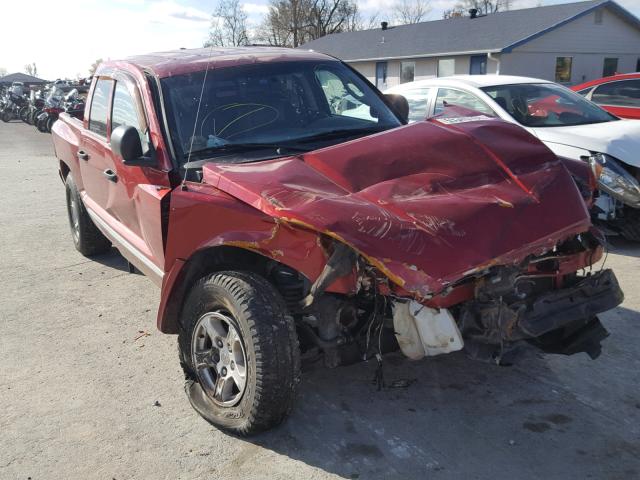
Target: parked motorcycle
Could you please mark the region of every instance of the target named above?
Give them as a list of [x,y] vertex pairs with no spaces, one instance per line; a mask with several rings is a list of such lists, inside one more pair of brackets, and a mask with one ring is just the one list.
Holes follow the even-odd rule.
[[14,82],[5,96],[5,100],[4,105],[0,113],[0,119],[5,122],[8,122],[15,118],[20,118],[20,113],[23,108],[27,106],[27,100],[24,94],[22,82]]
[[49,94],[45,102],[45,106],[41,114],[37,116],[37,121],[36,125],[39,131],[46,133],[50,133],[53,125],[62,112],[66,112],[73,116],[82,117],[84,110],[85,103],[80,97],[77,89],[73,89],[67,94],[63,96],[62,89],[58,88],[53,88]]
[[21,117],[25,122],[31,125],[35,125],[38,116],[43,110],[45,101],[42,95],[42,91],[40,90],[37,91],[31,90],[27,110],[23,118]]

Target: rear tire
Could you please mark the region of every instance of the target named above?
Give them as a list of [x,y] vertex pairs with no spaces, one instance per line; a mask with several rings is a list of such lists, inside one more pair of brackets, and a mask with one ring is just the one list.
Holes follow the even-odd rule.
[[[180,359],[186,378],[185,390],[193,407],[202,417],[215,426],[238,435],[247,436],[269,429],[281,423],[292,410],[300,374],[300,356],[294,322],[287,314],[283,299],[268,281],[254,273],[225,271],[211,274],[203,278],[192,287],[183,309],[178,340]],[[230,363],[229,357],[244,364],[244,377],[235,378],[242,373],[224,367]],[[240,360],[240,351],[246,360]]]
[[51,117],[51,116],[47,118],[45,126],[45,130],[47,133],[51,133],[53,125],[57,120],[57,118]]
[[625,207],[624,214],[624,219],[620,223],[620,234],[627,240],[635,242],[640,242],[640,209],[636,209],[628,207]]
[[19,117],[23,122],[28,124],[28,122],[29,108],[25,106],[26,107],[22,107],[19,111]]
[[76,186],[71,174],[68,174],[65,182],[67,209],[69,222],[73,241],[76,249],[83,255],[89,257],[109,251],[111,247],[111,243],[94,224],[83,204]]
[[0,116],[0,118],[1,120],[6,123],[10,121],[12,119],[12,115],[11,112],[4,110]]

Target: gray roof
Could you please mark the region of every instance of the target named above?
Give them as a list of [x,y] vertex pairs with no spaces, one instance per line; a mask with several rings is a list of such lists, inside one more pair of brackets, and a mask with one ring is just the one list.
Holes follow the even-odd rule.
[[307,43],[299,48],[309,49],[335,56],[347,61],[417,57],[467,53],[506,52],[543,34],[591,12],[599,7],[607,7],[640,29],[640,20],[612,0],[591,0],[581,2],[507,11],[475,18],[464,17],[417,23],[412,25],[390,26],[387,30],[377,29],[328,35]]
[[22,82],[26,84],[37,84],[46,83],[46,80],[41,79],[24,73],[16,72],[18,73],[12,73],[0,78],[0,83]]

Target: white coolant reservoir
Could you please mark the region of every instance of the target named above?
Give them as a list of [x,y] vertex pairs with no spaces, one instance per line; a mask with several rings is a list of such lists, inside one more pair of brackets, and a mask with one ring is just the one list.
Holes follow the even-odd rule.
[[464,343],[454,318],[447,309],[432,309],[414,301],[403,302],[395,301],[393,305],[394,325],[395,334],[400,347],[404,355],[411,359],[417,360],[426,356],[433,356],[463,349]]

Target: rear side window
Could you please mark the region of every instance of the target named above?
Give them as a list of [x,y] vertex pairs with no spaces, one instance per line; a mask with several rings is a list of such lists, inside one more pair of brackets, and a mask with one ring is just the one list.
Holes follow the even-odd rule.
[[605,105],[627,107],[640,107],[640,78],[633,80],[627,80],[611,82],[598,86],[594,91],[592,95],[592,101],[601,105]]
[[440,88],[436,97],[435,115],[442,113],[446,107],[453,106],[457,106],[480,112],[486,115],[494,117],[496,116],[492,109],[483,101],[474,95],[469,93],[458,90],[446,88]]
[[89,130],[106,138],[107,130],[108,105],[113,81],[109,79],[99,79],[93,93],[89,117]]
[[136,103],[125,83],[118,81],[116,83],[112,107],[111,124],[111,131],[122,125],[131,126],[137,129],[143,147],[143,151],[147,151],[147,142],[146,137],[143,133]]
[[401,93],[407,99],[409,106],[409,123],[425,120],[427,115],[427,110],[430,88],[419,88],[415,89],[411,89]]

